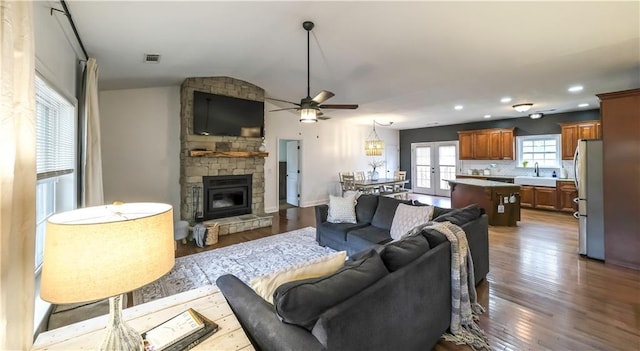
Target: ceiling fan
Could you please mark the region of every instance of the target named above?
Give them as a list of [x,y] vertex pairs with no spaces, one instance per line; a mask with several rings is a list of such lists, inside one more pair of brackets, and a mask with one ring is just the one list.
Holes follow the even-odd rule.
[[313,123],[318,121],[318,119],[325,120],[330,118],[325,116],[321,110],[322,109],[358,109],[358,104],[322,104],[336,94],[326,90],[320,91],[313,99],[310,95],[310,61],[309,57],[310,47],[310,32],[314,27],[314,23],[310,21],[306,21],[301,25],[307,32],[307,96],[301,99],[300,103],[296,103],[290,101],[272,98],[266,98],[270,100],[283,102],[295,105],[296,107],[278,109],[269,111],[272,112],[286,110],[296,110],[300,111],[300,122],[307,123]]

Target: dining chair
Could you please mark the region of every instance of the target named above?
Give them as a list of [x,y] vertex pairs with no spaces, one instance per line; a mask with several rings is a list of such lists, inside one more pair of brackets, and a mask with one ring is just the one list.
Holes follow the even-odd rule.
[[346,191],[355,190],[356,190],[355,182],[355,178],[353,174],[343,174],[341,183],[342,187],[342,194],[343,196]]

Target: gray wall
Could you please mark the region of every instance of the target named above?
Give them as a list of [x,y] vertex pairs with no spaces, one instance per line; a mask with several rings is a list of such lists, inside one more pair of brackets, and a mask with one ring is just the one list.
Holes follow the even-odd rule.
[[483,129],[498,128],[508,128],[515,127],[514,136],[550,134],[560,134],[561,130],[559,123],[566,122],[572,122],[586,120],[600,120],[600,113],[599,109],[545,115],[540,119],[535,120],[527,117],[515,118],[451,125],[436,127],[400,130],[400,169],[407,170],[407,179],[411,179],[411,143],[427,142],[448,141],[458,140],[458,131]]

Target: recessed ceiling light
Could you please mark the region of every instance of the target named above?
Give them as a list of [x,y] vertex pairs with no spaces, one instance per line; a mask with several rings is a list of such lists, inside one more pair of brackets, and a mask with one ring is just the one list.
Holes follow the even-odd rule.
[[582,103],[577,106],[582,108],[583,107],[587,107],[590,105],[587,103]]
[[501,98],[500,102],[503,103],[508,103],[512,101],[512,98],[510,97],[505,97]]
[[489,114],[487,114],[483,116],[485,119],[493,117]]
[[579,92],[583,90],[583,86],[576,85],[578,86],[573,86],[569,88],[568,89],[569,92]]
[[528,116],[532,119],[538,119],[542,117],[543,115],[543,113],[533,113]]
[[453,108],[456,110],[461,110],[463,109],[463,105],[457,105]]

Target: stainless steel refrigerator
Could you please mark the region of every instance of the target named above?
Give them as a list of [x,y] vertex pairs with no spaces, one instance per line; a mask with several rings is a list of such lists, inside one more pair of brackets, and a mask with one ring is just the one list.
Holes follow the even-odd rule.
[[579,221],[579,253],[595,259],[604,260],[604,220],[603,215],[604,211],[603,200],[603,148],[601,140],[579,140],[574,157],[574,166],[575,182],[579,197],[574,200],[578,205],[578,210],[574,215]]

